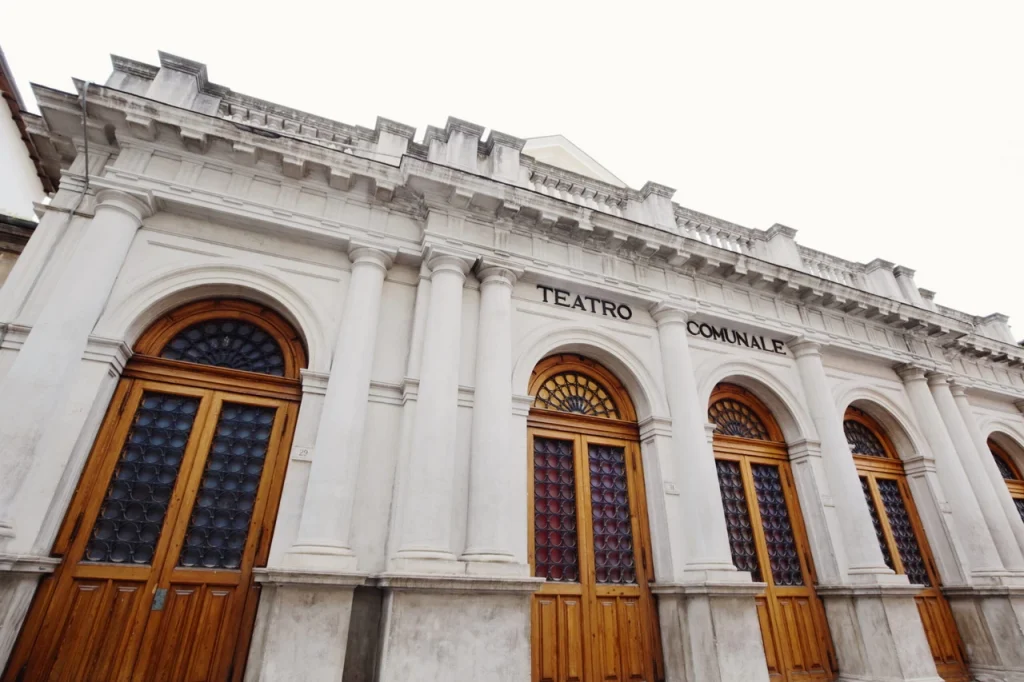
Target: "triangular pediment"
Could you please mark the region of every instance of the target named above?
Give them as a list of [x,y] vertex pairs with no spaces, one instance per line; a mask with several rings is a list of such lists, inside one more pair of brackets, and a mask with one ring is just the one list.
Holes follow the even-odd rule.
[[625,188],[627,185],[589,155],[562,135],[552,135],[527,139],[523,152],[540,162],[595,179],[606,183]]

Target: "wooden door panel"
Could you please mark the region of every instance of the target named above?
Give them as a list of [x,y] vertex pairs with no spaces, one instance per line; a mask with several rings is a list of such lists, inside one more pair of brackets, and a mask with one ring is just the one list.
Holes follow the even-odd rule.
[[42,633],[39,654],[29,668],[25,679],[76,680],[104,680],[113,679],[126,658],[125,645],[131,635],[136,615],[146,601],[144,591],[145,583],[104,580],[86,580],[73,582],[66,602],[52,605],[47,624],[49,632]]
[[783,631],[780,635],[780,640],[784,643],[789,665],[791,679],[831,679],[827,654],[822,643],[822,634],[817,623],[816,611],[818,607],[815,596],[810,595],[782,596],[777,597]]
[[766,660],[769,676],[774,678],[782,675],[782,669],[778,645],[774,635],[774,629],[771,622],[771,614],[768,603],[767,595],[759,595],[756,599],[756,609],[761,631]]
[[613,597],[598,597],[595,612],[595,627],[597,647],[595,658],[595,679],[607,682],[617,682],[621,679],[621,661],[619,621],[617,610],[617,600]]
[[533,679],[542,682],[583,682],[585,674],[583,631],[583,609],[582,598],[577,595],[553,594],[538,594],[533,598],[532,617],[532,646],[534,666]]
[[941,595],[927,594],[933,590],[927,590],[915,598],[936,664],[957,662],[959,654],[955,633],[955,625]]
[[159,621],[155,623],[155,635],[152,641],[153,655],[148,663],[146,679],[155,682],[171,682],[177,680],[205,680],[220,679],[230,665],[234,635],[237,629],[231,621],[237,588],[224,588],[199,584],[174,584],[169,589],[164,611]]
[[644,655],[644,640],[642,606],[638,597],[618,597],[618,616],[622,650],[622,680],[634,682],[641,682],[647,679],[646,666],[647,661]]

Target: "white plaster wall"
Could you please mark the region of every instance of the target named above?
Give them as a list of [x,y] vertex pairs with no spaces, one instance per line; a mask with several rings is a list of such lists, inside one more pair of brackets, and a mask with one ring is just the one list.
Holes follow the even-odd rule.
[[34,220],[33,202],[41,201],[45,195],[35,167],[21,138],[20,132],[6,104],[0,110],[0,157],[3,161],[0,165],[0,213],[28,220]]

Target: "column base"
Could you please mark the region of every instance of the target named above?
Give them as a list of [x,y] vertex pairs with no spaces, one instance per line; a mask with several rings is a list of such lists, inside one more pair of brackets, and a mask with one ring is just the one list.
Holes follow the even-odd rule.
[[489,682],[525,682],[531,675],[530,624],[530,596],[544,581],[532,578],[507,579],[460,577],[383,575],[378,582],[384,591],[384,600],[378,682],[448,682],[452,680],[477,680]]
[[358,560],[352,549],[328,545],[312,544],[298,544],[292,546],[282,558],[283,566],[292,569],[329,572],[350,573],[356,573],[358,566]]
[[255,580],[263,586],[245,676],[246,682],[308,682],[312,680],[340,680],[345,666],[354,591],[365,579],[365,575],[344,575],[277,569],[254,569]]
[[823,602],[841,674],[839,679],[862,682],[940,682],[914,597],[921,589],[910,585],[905,576],[890,574],[877,574],[876,585],[868,584],[867,574],[862,574],[855,585],[819,585],[816,590]]
[[943,592],[947,597],[968,656],[968,663],[972,674],[977,682],[1024,682],[1024,587],[1015,580],[1010,580],[1001,585],[963,586],[944,588]]
[[699,680],[703,682],[768,682],[769,676],[756,609],[755,596],[765,589],[764,583],[751,583],[749,573],[733,572],[746,577],[746,582],[736,581],[717,583],[656,584],[651,586],[652,592],[657,595],[666,675],[668,680]]
[[466,573],[466,563],[459,560],[452,552],[433,550],[401,550],[395,555],[387,560],[387,572],[399,574],[425,574],[462,575]]

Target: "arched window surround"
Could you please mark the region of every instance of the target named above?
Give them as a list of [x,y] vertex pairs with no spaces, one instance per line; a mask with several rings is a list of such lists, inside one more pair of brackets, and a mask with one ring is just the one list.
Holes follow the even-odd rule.
[[[785,447],[785,439],[783,433],[770,409],[756,396],[750,391],[737,385],[724,382],[717,385],[712,394],[708,404],[709,420],[712,424],[711,412],[715,405],[723,401],[732,401],[748,409],[763,427],[768,438],[755,439],[762,442],[771,443]],[[720,428],[716,428],[715,439],[746,441],[755,440],[726,434]]]
[[[581,356],[563,353],[549,356],[537,364],[532,374],[529,386],[529,394],[535,398],[532,411],[543,413],[571,415],[578,418],[612,422],[621,422],[635,425],[637,420],[635,409],[627,391],[617,377],[599,363]],[[577,373],[591,378],[604,389],[615,406],[617,419],[606,417],[596,417],[548,409],[537,404],[536,396],[550,378],[568,372]]]
[[205,321],[228,319],[244,322],[258,327],[272,337],[281,349],[284,365],[282,378],[259,374],[259,376],[295,381],[300,378],[300,370],[306,367],[306,353],[303,342],[291,324],[273,310],[247,301],[231,299],[217,299],[200,301],[185,305],[166,314],[150,326],[135,343],[133,360],[170,368],[179,368],[183,371],[206,371],[256,377],[257,373],[169,359],[159,357],[163,350],[178,334],[192,326]]

